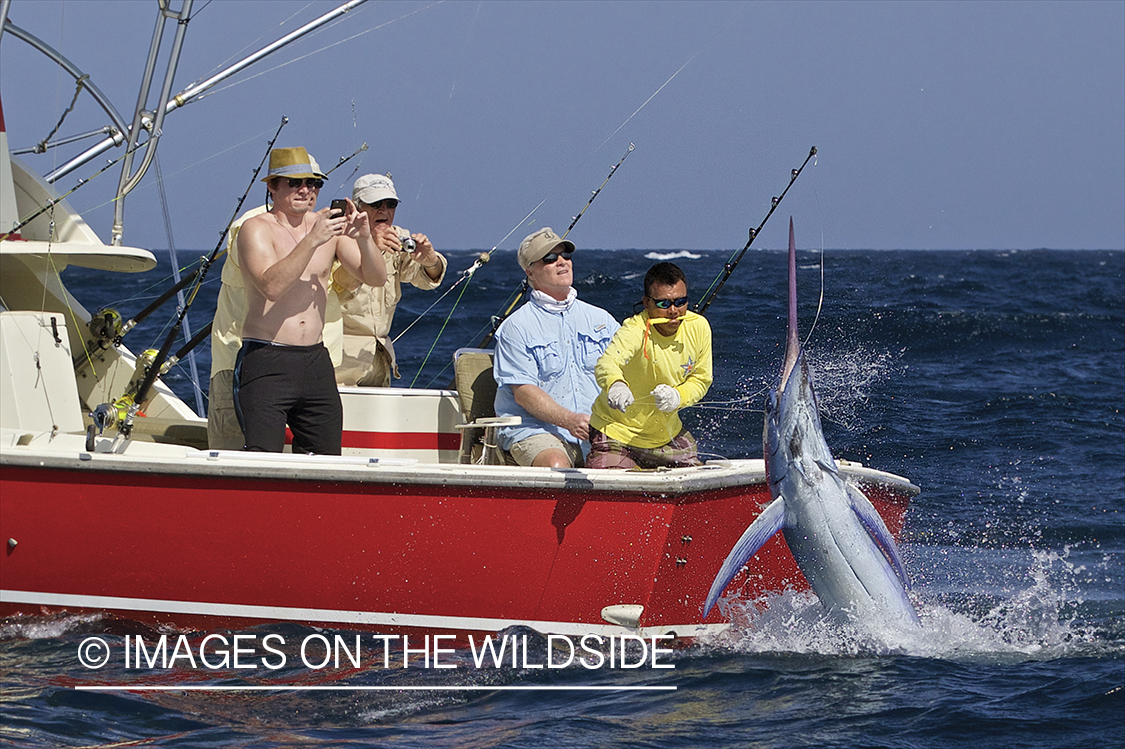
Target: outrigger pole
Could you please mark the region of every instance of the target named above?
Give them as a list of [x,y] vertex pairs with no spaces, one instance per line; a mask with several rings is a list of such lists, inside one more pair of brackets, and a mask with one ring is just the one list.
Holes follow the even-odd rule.
[[[144,111],[144,101],[138,102],[132,126],[127,123],[89,77],[57,51],[5,18],[0,18],[0,32],[14,35],[43,53],[76,79],[79,88],[88,91],[113,122],[101,131],[109,133],[102,140],[47,174],[43,179],[51,184],[112,148],[128,143],[130,147],[122,158],[126,159],[116,197],[115,216],[111,244],[120,244],[123,228],[123,198],[139,183],[155,153],[165,115],[199,99],[213,86],[247,68],[268,55],[351,11],[367,0],[349,0],[340,6],[242,59],[204,81],[193,84],[174,96],[168,96],[190,14],[192,0],[185,0],[179,12],[172,11],[162,2],[162,18],[155,30],[142,92],[148,91],[161,38],[164,17],[177,19],[178,26],[161,96],[163,103],[152,112]],[[133,175],[129,175],[132,153],[139,148],[146,149],[143,163]],[[142,129],[150,134],[148,139],[140,141]],[[5,0],[0,5],[6,12],[8,4]],[[76,189],[89,181],[80,181]]]
[[[229,226],[237,217],[247,196],[256,183],[261,169],[265,164],[281,131],[288,122],[288,118],[283,116],[277,132],[267,145],[264,155],[254,171],[247,189],[239,200],[231,219],[220,233],[219,241],[210,255],[202,258],[200,266],[188,279],[194,278],[195,284],[183,307],[179,310],[174,323],[168,333],[160,350],[146,367],[144,377],[134,393],[130,387],[118,401],[98,405],[90,415],[94,423],[87,428],[87,449],[92,451],[94,436],[115,425],[121,434],[128,438],[131,432],[135,416],[146,399],[166,360],[173,344],[180,331],[184,319],[197,294],[210,267],[219,255],[224,245]],[[198,334],[192,341],[202,340]],[[180,357],[184,350],[176,353]]]
[[692,311],[701,314],[705,311],[732,273],[788,191],[807,164],[818,152],[814,145],[800,168],[792,170],[789,183],[778,197],[772,197],[770,209],[757,228],[749,228],[749,239],[742,249],[733,260],[726,263],[721,274],[699,301],[693,306]]
[[[494,316],[491,321],[493,329],[487,333],[477,348],[485,348],[491,341],[497,329],[506,318],[511,315],[522,300],[528,289],[526,277],[522,281],[518,292],[507,308],[498,316]],[[565,239],[624,161],[635,149],[635,145],[631,141],[626,152],[616,164],[612,166],[609,173],[601,185],[593,191],[587,203],[574,218],[560,239]]]

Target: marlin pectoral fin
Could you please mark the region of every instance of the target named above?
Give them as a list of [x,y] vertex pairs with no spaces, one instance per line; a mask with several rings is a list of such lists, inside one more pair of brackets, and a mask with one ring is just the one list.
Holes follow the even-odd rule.
[[897,575],[906,589],[910,589],[910,583],[903,564],[897,544],[882,518],[867,497],[858,489],[849,483],[845,483],[846,489],[852,504],[852,509],[892,565]]
[[838,473],[838,468],[830,456],[827,461],[818,458],[814,461],[821,469],[827,473],[836,474]]
[[702,616],[706,617],[723,591],[744,564],[771,538],[783,527],[785,513],[783,500],[780,498],[770,503],[744,532],[731,550],[720,569],[709,591]]

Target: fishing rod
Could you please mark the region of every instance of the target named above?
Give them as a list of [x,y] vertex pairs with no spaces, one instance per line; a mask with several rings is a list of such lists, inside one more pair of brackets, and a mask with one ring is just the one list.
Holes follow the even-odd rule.
[[595,199],[627,157],[633,152],[635,148],[634,144],[630,141],[627,151],[617,163],[611,167],[610,171],[603,183],[593,191],[587,203],[579,213],[578,215],[574,216],[572,221],[560,239],[565,239]]
[[[105,428],[115,426],[124,437],[129,438],[135,416],[146,399],[167,358],[175,339],[178,335],[185,317],[200,289],[208,270],[217,258],[224,245],[229,226],[237,217],[247,196],[258,180],[258,176],[282,130],[288,122],[288,118],[283,116],[277,131],[268,144],[264,154],[254,171],[248,186],[239,200],[231,219],[220,233],[219,242],[209,256],[201,258],[200,266],[194,274],[195,284],[185,303],[179,312],[160,349],[146,367],[144,377],[133,394],[128,391],[114,403],[106,403],[98,406],[91,415],[93,422],[87,430],[87,448],[91,448],[96,429],[99,435]],[[197,334],[196,339],[202,340]]]
[[[478,345],[478,348],[486,348],[494,336],[496,331],[506,318],[512,314],[522,300],[529,288],[526,276],[521,282],[519,290],[507,308],[498,316],[493,316],[491,320],[492,330],[488,332]],[[636,148],[631,141],[627,150],[618,162],[612,166],[609,173],[601,185],[593,191],[587,203],[574,218],[560,239],[565,239],[625,160]]]
[[693,306],[692,311],[702,315],[714,299],[718,292],[729,278],[740,261],[792,186],[807,164],[817,153],[817,149],[814,145],[800,168],[791,170],[790,181],[780,195],[772,198],[770,209],[757,228],[749,228],[749,237],[747,242],[734,259],[726,263],[723,270],[700,300]]
[[365,141],[360,147],[355,150],[352,154],[346,157],[340,157],[336,165],[334,166],[326,172],[326,176],[329,175],[337,169],[342,166],[360,153],[368,150],[368,145]]
[[0,233],[0,241],[6,240],[10,237],[19,233],[21,229],[28,225],[40,216],[49,211],[79,189],[113,167],[128,155],[129,155],[145,144],[136,144],[124,154],[110,161],[102,168],[86,179],[80,179],[71,190],[47,201],[37,210],[14,226],[8,231]]

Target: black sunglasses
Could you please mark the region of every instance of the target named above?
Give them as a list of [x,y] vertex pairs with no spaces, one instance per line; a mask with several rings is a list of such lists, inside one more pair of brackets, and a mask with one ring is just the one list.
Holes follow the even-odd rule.
[[549,253],[542,258],[543,265],[548,265],[553,264],[561,257],[566,260],[570,260],[573,253],[573,250],[565,250],[561,252],[553,252]]
[[400,201],[393,199],[386,199],[378,201],[374,203],[363,203],[364,206],[379,210],[391,210],[396,209]]
[[307,184],[311,188],[319,189],[323,187],[324,181],[318,178],[288,178],[289,187],[293,189],[299,189],[303,184]]
[[689,296],[684,296],[676,299],[655,299],[651,297],[648,297],[653,303],[656,308],[664,310],[673,306],[678,307],[683,307],[687,305],[689,301]]

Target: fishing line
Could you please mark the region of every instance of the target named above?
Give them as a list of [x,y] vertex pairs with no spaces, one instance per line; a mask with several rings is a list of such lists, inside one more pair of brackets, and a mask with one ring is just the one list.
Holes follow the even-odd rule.
[[[595,149],[586,158],[583,163],[604,146],[622,129],[678,75],[700,53],[697,51],[659,87]],[[514,297],[499,316],[493,316],[490,321],[491,329],[482,339],[477,348],[483,348],[487,347],[499,326],[514,310],[528,289],[528,284],[526,278],[521,282],[518,292],[514,292]],[[601,185],[593,191],[586,204],[575,217],[562,236],[564,239],[574,227],[627,157],[635,148],[634,143],[630,142],[628,149],[618,162],[614,165]],[[493,252],[505,241],[537,211],[548,198],[545,198],[534,208],[499,242],[487,253],[481,256],[486,258],[483,262],[487,262]],[[406,328],[409,328],[432,309],[434,304]],[[453,312],[451,309],[446,321],[440,331],[444,330]],[[433,350],[432,345],[430,351],[422,363],[423,368]],[[407,331],[403,330],[392,342],[396,341]],[[463,275],[457,283],[472,275],[469,272],[468,276]],[[419,376],[421,371],[421,366],[415,379]],[[474,264],[473,271],[480,265]],[[450,100],[454,91],[451,88]]]
[[[457,281],[452,284],[447,290],[424,311],[420,314],[408,325],[392,340],[392,344],[395,343],[418,322],[430,312],[464,281],[469,279],[481,265],[488,262],[487,253],[482,253],[477,259],[471,267],[461,272]],[[449,315],[452,316],[452,309]]]
[[[457,280],[442,296],[438,301],[446,296],[461,283],[470,279],[480,267],[487,263],[491,258],[491,254],[516,231],[542,206],[546,199],[544,199],[537,205],[519,222],[490,250],[478,256],[471,267],[462,272]],[[420,320],[423,316],[433,308],[437,303],[437,302],[420,315],[397,336],[391,343],[397,342],[407,330]],[[446,325],[451,317],[456,306],[456,303],[447,316]],[[419,373],[429,359],[429,353],[423,362],[419,369]],[[445,325],[444,323],[441,330],[444,331]],[[431,353],[434,347],[431,346]],[[440,338],[441,333],[437,334]],[[438,342],[435,340],[434,345]]]
[[[445,129],[445,125],[457,85],[464,66],[458,64],[455,69],[455,73],[441,118],[435,129],[435,133],[442,133]],[[421,171],[418,189],[415,196],[415,200],[419,200],[422,193],[438,141],[447,142],[447,138],[434,137],[431,141],[431,147]],[[454,59],[466,59],[468,43],[475,30],[481,7],[481,2],[478,2],[471,21],[464,35],[460,52]]]
[[820,292],[816,314],[804,341],[802,345],[806,347],[811,339],[820,317],[825,296],[825,274],[824,251],[824,238],[823,217],[820,209],[819,198],[817,192],[814,187],[814,197],[817,207],[817,214],[820,219],[820,232],[821,236],[820,257]]
[[[202,99],[242,84],[261,76],[282,68],[329,49],[408,18],[445,2],[445,0],[436,0],[438,1],[409,12],[397,18],[386,21],[366,30],[327,45],[295,58],[231,83],[225,86],[194,97],[191,101],[198,101]],[[342,22],[344,17],[336,19],[310,34],[310,38]]]
[[[414,386],[420,376],[422,370],[427,362],[449,322],[452,316],[452,309],[451,314],[445,319],[435,339],[411,383],[410,387]],[[457,299],[454,304],[453,309],[458,305],[468,287],[467,283],[462,289]]]
[[611,139],[653,99],[699,54],[700,50],[694,54],[674,73],[635,111],[600,145],[591,153],[594,153],[606,144]]
[[[263,39],[267,36],[268,31],[263,31],[257,38],[247,43],[239,50],[230,55],[222,62],[212,68],[210,72],[196,79],[190,86],[194,86],[214,75],[216,71],[225,69],[231,61],[239,57],[246,50],[257,45]],[[280,22],[276,24],[274,28],[280,28],[312,6],[313,2],[310,2]],[[193,12],[189,21],[194,20],[210,5],[212,0],[208,0],[203,6]]]
[[[561,238],[565,238],[578,222],[625,160],[636,148],[631,141],[627,150],[618,162],[612,166],[609,173],[601,185],[593,191],[585,206],[573,219]],[[499,326],[507,317],[513,313],[517,305],[529,288],[529,284],[526,277],[521,282],[518,293],[506,309],[499,316],[492,319],[492,329],[476,347],[485,348],[491,340]],[[538,209],[539,205],[533,211]]]
[[[178,258],[166,193],[159,154],[153,158],[155,169],[158,189],[167,238],[173,278],[178,282],[181,276],[178,264]],[[198,382],[198,370],[194,355],[189,358],[190,379],[193,383]],[[189,341],[192,337],[190,322],[185,313],[183,321],[183,334]],[[206,415],[201,392],[197,390],[196,394],[197,411],[201,416]],[[185,303],[182,290],[177,293],[177,300],[182,308]]]
[[[490,260],[491,253],[496,251],[497,247],[501,244],[537,211],[544,201],[544,199],[523,218],[517,225],[513,227],[503,239],[489,251],[480,255],[471,267],[462,273],[460,278],[454,283],[446,293],[447,294],[463,281],[466,281],[472,277],[478,269]],[[420,374],[437,344],[438,340],[447,326],[468,285],[466,284],[458,296],[457,300],[444,321],[440,330],[418,370],[412,383],[417,381]],[[422,315],[407,327],[409,328],[419,320]],[[402,333],[391,342],[393,343],[402,337]],[[443,369],[439,371],[438,376],[448,367],[448,363]]]
[[[697,51],[659,87],[597,147],[580,163],[584,164],[595,153],[603,147],[619,132],[681,72],[700,53]],[[500,323],[511,314],[528,289],[528,284],[526,278],[521,282],[518,294],[515,299],[500,315],[492,317],[492,330],[486,334],[477,347],[484,348],[490,343],[494,334]],[[572,221],[564,234],[563,239],[568,234],[619,167],[634,149],[634,145],[631,141],[625,154],[611,169],[609,174],[600,186],[592,194],[586,205]],[[517,225],[508,236],[519,226]],[[540,205],[547,200],[544,198]],[[539,206],[531,212],[535,212]]]

